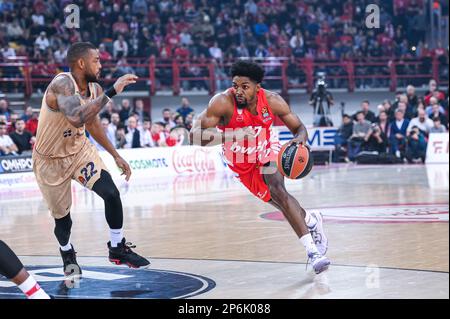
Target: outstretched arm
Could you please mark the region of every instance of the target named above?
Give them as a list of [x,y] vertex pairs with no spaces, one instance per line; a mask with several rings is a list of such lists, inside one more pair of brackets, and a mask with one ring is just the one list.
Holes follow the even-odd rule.
[[[61,111],[70,123],[76,127],[81,127],[87,123],[93,121],[101,110],[109,101],[109,97],[104,93],[97,97],[97,98],[82,105],[79,97],[76,93],[74,84],[70,78],[66,76],[61,76],[52,82],[48,90],[47,98],[46,102],[50,108]],[[122,92],[125,86],[136,82],[137,77],[135,75],[127,74],[118,79],[114,85],[114,89],[117,94]]]
[[276,93],[270,92],[268,96],[268,102],[271,108],[273,113],[279,117],[292,133],[294,136],[290,143],[299,143],[306,144],[308,139],[308,134],[306,128],[298,116],[294,113],[292,111],[290,107],[286,102],[280,95]]

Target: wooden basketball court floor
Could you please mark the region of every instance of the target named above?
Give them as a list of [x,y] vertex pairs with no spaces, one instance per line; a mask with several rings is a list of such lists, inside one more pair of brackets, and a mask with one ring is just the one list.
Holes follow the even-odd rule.
[[[137,245],[136,251],[149,258],[153,264],[146,270],[135,270],[111,265],[107,260],[108,227],[104,218],[103,202],[95,194],[73,185],[73,222],[72,241],[78,253],[78,260],[84,271],[82,280],[68,285],[63,278],[57,243],[53,233],[53,223],[37,189],[16,190],[5,187],[0,191],[0,238],[10,244],[25,264],[47,290],[57,298],[309,298],[449,298],[449,204],[448,165],[421,165],[365,166],[343,165],[330,167],[315,167],[309,177],[299,181],[287,181],[287,188],[305,208],[321,210],[325,219],[325,226],[329,239],[329,257],[333,263],[327,271],[319,275],[314,274],[302,246],[281,214],[269,205],[255,198],[229,174],[220,173],[207,175],[144,179],[136,171],[129,184],[117,180],[124,204],[126,239]],[[19,290],[0,277],[0,298],[22,298]]]

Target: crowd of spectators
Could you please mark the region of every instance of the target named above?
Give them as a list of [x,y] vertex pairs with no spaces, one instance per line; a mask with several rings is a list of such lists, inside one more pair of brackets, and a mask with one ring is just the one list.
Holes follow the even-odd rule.
[[338,130],[335,140],[337,158],[343,154],[345,161],[355,161],[359,155],[370,153],[383,154],[390,154],[400,161],[407,161],[411,163],[425,162],[425,158],[428,138],[430,133],[440,133],[447,132],[449,127],[449,102],[448,91],[445,93],[439,90],[435,80],[430,80],[428,91],[422,96],[417,96],[415,87],[411,85],[407,87],[406,92],[397,92],[395,102],[386,100],[377,106],[377,115],[370,108],[370,101],[361,102],[361,109],[352,116],[344,114],[342,118],[342,123]]
[[31,154],[32,149],[35,142],[35,138],[39,113],[39,111],[28,106],[22,116],[20,116],[9,108],[7,100],[2,98],[0,101],[0,156],[15,155],[20,155]]
[[[424,0],[395,0],[391,1],[371,0],[205,0],[113,0],[87,0],[83,1],[53,0],[1,0],[0,5],[0,58],[27,56],[45,63],[35,63],[32,72],[33,76],[42,78],[51,77],[60,69],[53,64],[64,63],[68,45],[76,41],[90,41],[99,46],[103,63],[114,61],[114,65],[105,69],[105,77],[116,77],[126,72],[132,72],[144,77],[148,76],[146,68],[133,63],[130,58],[144,58],[155,57],[161,60],[170,58],[185,59],[191,61],[182,66],[180,72],[183,77],[201,77],[209,75],[207,68],[190,64],[210,60],[217,61],[217,72],[226,74],[227,70],[222,61],[239,57],[269,58],[273,57],[312,58],[323,61],[387,57],[408,58],[415,57],[428,59],[435,55],[448,66],[448,50],[441,47],[431,50],[425,42],[428,14]],[[70,3],[78,4],[81,10],[80,28],[66,28],[63,8]],[[370,4],[377,4],[380,8],[380,28],[371,29],[365,28],[366,7]],[[157,69],[156,77],[162,86],[171,84],[171,68]],[[201,80],[183,82],[184,89],[207,88],[209,82]],[[442,15],[448,15],[448,2],[442,1]],[[330,68],[331,75],[340,75],[344,70],[340,68]],[[429,71],[429,61],[419,69],[411,72]],[[267,66],[269,72],[276,72],[276,64]],[[367,75],[369,70],[361,68],[357,72]],[[386,84],[381,80],[370,84],[374,86]],[[330,86],[340,86],[333,80]],[[449,68],[443,67],[440,71],[445,72]],[[369,84],[363,81],[362,86]]]
[[[191,129],[194,118],[194,112],[187,98],[182,98],[180,105],[175,112],[170,108],[163,109],[161,118],[153,121],[148,113],[144,109],[144,101],[138,98],[132,102],[128,99],[120,99],[120,105],[115,105],[113,100],[106,105],[100,115],[101,123],[110,142],[118,149],[157,147],[169,147],[189,144],[187,132]],[[30,155],[35,142],[39,111],[28,106],[22,116],[10,110],[7,99],[0,99],[0,156],[17,155]],[[100,151],[103,147],[87,134],[90,140]]]
[[[122,99],[117,107],[112,101],[107,104],[100,116],[102,125],[109,140],[118,149],[158,147],[170,147],[189,144],[187,132],[191,129],[194,117],[194,111],[190,106],[188,98],[182,98],[180,106],[174,111],[170,108],[164,108],[162,111],[162,117],[153,121],[150,116],[144,109],[144,101],[141,99],[135,99],[133,106],[129,99]],[[91,142],[96,145],[99,150],[103,150],[102,146],[97,143],[94,139],[90,138]]]

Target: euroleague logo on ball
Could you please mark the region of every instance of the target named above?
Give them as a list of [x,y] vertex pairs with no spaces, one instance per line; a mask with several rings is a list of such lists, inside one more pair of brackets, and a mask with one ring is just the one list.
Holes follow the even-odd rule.
[[310,153],[309,149],[306,145],[293,143],[291,144],[285,144],[281,149],[279,153],[277,163],[279,170],[281,174],[290,179],[300,179],[308,175],[312,169],[313,165],[313,159]]

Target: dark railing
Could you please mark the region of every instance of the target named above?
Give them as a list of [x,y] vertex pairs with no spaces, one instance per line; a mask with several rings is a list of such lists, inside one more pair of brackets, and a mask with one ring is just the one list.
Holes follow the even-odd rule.
[[[274,58],[256,59],[266,70],[265,85],[273,89],[277,89],[286,95],[293,89],[301,88],[311,92],[314,87],[318,72],[325,71],[327,80],[330,88],[346,88],[351,93],[358,87],[385,87],[394,92],[399,86],[410,84],[419,86],[425,84],[432,78],[436,79],[440,85],[448,85],[448,57],[445,62],[438,58],[410,59],[406,60],[383,57],[335,61],[331,60]],[[168,89],[172,91],[174,95],[179,95],[182,89],[189,90],[193,88],[205,89],[211,94],[226,87],[230,84],[229,69],[234,61],[230,60],[218,62],[211,59],[196,60],[182,59],[127,58],[127,64],[121,65],[115,61],[106,61],[102,63],[103,75],[102,81],[106,83],[112,82],[123,73],[131,70],[139,76],[136,90],[148,90],[150,95],[155,95],[158,90]],[[27,98],[37,89],[43,89],[55,74],[49,74],[44,76],[36,74],[35,70],[41,61],[25,58],[14,58],[0,63],[0,88],[6,91],[11,88],[21,88]],[[67,65],[52,65],[62,71],[68,70]]]

